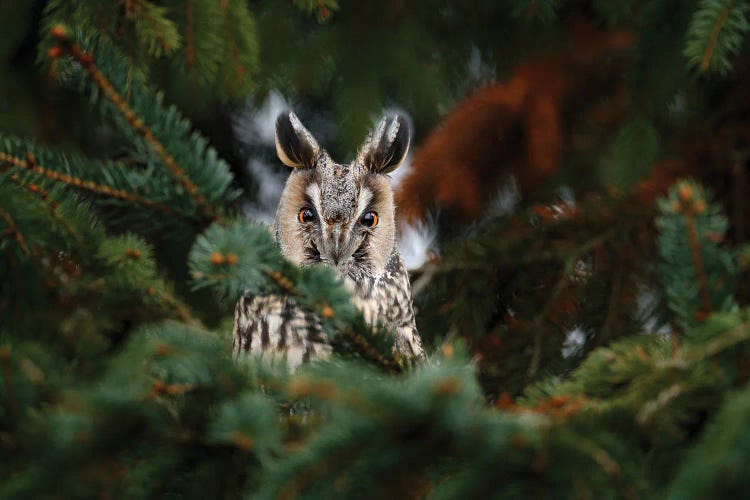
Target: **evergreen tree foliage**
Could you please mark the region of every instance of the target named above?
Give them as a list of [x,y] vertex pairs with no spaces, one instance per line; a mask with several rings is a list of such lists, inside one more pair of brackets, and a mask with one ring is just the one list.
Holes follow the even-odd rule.
[[696,192],[700,187],[684,181],[666,198],[660,202],[662,215],[656,222],[659,229],[659,250],[662,258],[661,271],[662,279],[665,283],[665,293],[668,305],[680,325],[686,330],[690,330],[709,313],[716,311],[729,311],[735,308],[733,288],[736,273],[734,256],[717,245],[725,236],[727,222],[718,209],[704,193]]
[[[128,61],[135,69],[148,72],[157,71],[165,64],[174,69],[174,74],[170,76],[170,85],[184,88],[186,84],[207,95],[243,98],[252,88],[252,74],[258,67],[258,49],[254,20],[245,2],[232,0],[218,2],[202,0],[155,2],[147,0],[129,0],[116,3],[115,8],[103,3],[96,5],[68,0],[52,0],[45,6],[43,24],[48,43],[52,43],[47,34],[52,26],[63,24],[76,27],[95,37],[116,47],[128,55]],[[140,86],[134,82],[133,87]]]
[[750,12],[750,4],[743,1],[723,1],[703,0],[694,15],[689,28],[687,44],[685,48],[685,54],[688,58],[690,63],[702,71],[712,70],[722,72],[728,72],[731,68],[730,58],[741,49],[744,36],[750,29],[747,17]]
[[[746,1],[635,1],[411,2],[263,1],[42,0],[0,7],[4,31],[0,52],[0,498],[298,498],[625,497],[711,498],[742,495],[747,487],[750,327],[747,251],[748,179]],[[254,107],[268,88],[280,89],[299,107],[336,131],[338,152],[352,152],[381,108],[403,106],[414,119],[416,153],[396,195],[404,220],[435,216],[440,248],[412,277],[419,328],[430,358],[416,366],[394,355],[388,331],[363,320],[343,283],[326,267],[298,268],[283,258],[267,227],[246,218],[239,210],[249,181],[228,122],[242,100]],[[285,295],[323,326],[334,350],[331,358],[304,365],[294,372],[255,358],[230,356],[233,305],[243,293]]]

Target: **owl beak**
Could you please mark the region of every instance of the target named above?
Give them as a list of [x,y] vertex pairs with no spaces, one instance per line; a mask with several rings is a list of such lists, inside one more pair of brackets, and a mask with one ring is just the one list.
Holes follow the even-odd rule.
[[343,229],[342,224],[336,223],[331,225],[331,231],[327,247],[330,258],[336,266],[343,260],[348,246],[345,241],[346,232]]
[[334,265],[338,265],[341,260],[342,256],[342,254],[341,250],[338,245],[333,249],[332,248],[331,257],[334,264]]

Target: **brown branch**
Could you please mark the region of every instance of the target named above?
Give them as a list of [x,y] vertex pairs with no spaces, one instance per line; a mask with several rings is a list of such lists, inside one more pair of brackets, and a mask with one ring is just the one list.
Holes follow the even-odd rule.
[[230,47],[229,54],[232,60],[233,65],[235,69],[234,76],[239,86],[243,85],[246,79],[247,70],[242,64],[240,54],[241,50],[238,41],[236,30],[232,29],[234,20],[232,17],[232,13],[229,9],[229,0],[220,0],[220,7],[224,16],[225,26],[224,32],[225,31],[229,47]]
[[76,240],[80,244],[84,243],[81,237],[65,217],[61,216],[58,210],[60,205],[58,202],[49,198],[49,192],[40,188],[37,184],[31,183],[24,183],[17,174],[13,174],[9,178],[14,183],[40,199],[43,204],[47,207],[50,216],[54,219],[67,231],[70,236]]
[[18,229],[12,217],[8,212],[1,208],[0,209],[0,215],[5,220],[9,227],[8,230],[12,234],[14,235],[25,255],[30,255],[29,249],[25,242],[23,235]]
[[709,67],[717,44],[720,33],[729,16],[732,7],[734,3],[734,0],[730,0],[726,6],[713,29],[700,66],[702,71],[706,71]]
[[313,462],[306,464],[306,467],[292,477],[278,493],[276,497],[281,500],[289,500],[298,498],[301,494],[309,485],[329,471],[342,470],[345,465],[351,464],[361,452],[362,443],[357,442],[342,447],[338,447],[326,456]]
[[578,259],[578,254],[568,258],[561,273],[560,278],[556,284],[549,298],[531,323],[531,328],[534,333],[532,357],[527,373],[528,380],[532,380],[538,371],[541,360],[542,342],[543,340],[542,335],[543,331],[541,325],[542,321],[545,319],[555,302],[566,288],[568,277],[571,274]]
[[348,328],[341,331],[341,335],[347,338],[348,341],[353,345],[357,347],[358,351],[368,359],[376,363],[384,370],[389,373],[397,374],[402,372],[402,369],[400,365],[392,360],[388,359],[381,354],[365,339],[351,329]]
[[201,321],[192,315],[189,308],[178,298],[172,294],[164,290],[156,290],[152,288],[148,288],[148,293],[152,292],[162,301],[173,309],[182,322],[196,326],[202,329],[206,329]]
[[603,448],[599,447],[596,443],[580,435],[574,442],[574,446],[584,453],[596,463],[609,478],[621,486],[623,485],[621,468],[617,461]]
[[299,292],[294,285],[290,279],[285,276],[280,272],[276,271],[272,271],[268,270],[270,271],[265,271],[265,273],[269,279],[270,279],[285,292],[290,295],[295,296],[299,296]]
[[[386,358],[379,352],[364,338],[349,328],[339,329],[341,335],[347,339],[363,356],[372,361],[389,373],[400,373],[402,370],[400,365],[392,360]],[[300,293],[291,280],[278,271],[265,271],[266,276],[290,296],[299,297]],[[323,305],[317,313],[323,320],[332,318],[335,314],[331,307],[327,305]]]
[[116,189],[87,180],[54,171],[39,165],[31,155],[29,157],[30,161],[21,159],[2,152],[0,152],[0,164],[4,163],[10,165],[26,169],[46,178],[101,195],[107,196],[125,201],[160,210],[170,215],[178,215],[175,211],[166,205],[143,198],[123,190]]
[[118,92],[104,74],[97,68],[92,55],[84,51],[76,44],[69,40],[66,30],[56,26],[53,30],[53,35],[57,40],[61,48],[69,53],[87,72],[94,83],[102,92],[105,96],[125,118],[128,123],[146,142],[162,161],[172,175],[183,187],[189,195],[199,206],[207,218],[216,219],[214,208],[208,203],[204,195],[200,193],[198,188],[189,178],[182,167],[178,165],[174,158],[130,107],[125,100]]
[[555,302],[566,288],[568,277],[573,271],[581,256],[595,247],[601,244],[614,234],[615,229],[609,229],[598,236],[589,240],[579,247],[564,260],[564,266],[559,280],[556,284],[549,298],[539,312],[534,318],[531,323],[531,328],[534,332],[532,358],[527,373],[527,379],[531,381],[538,371],[541,360],[542,340],[542,333],[541,322],[545,319]]
[[141,18],[148,22],[151,27],[157,32],[157,37],[161,42],[162,48],[167,52],[173,48],[166,42],[162,32],[158,29],[160,24],[155,20],[153,16],[148,15],[147,9],[144,5],[143,0],[129,0],[132,4],[133,13],[134,12],[141,16]]
[[674,362],[683,366],[688,366],[713,357],[719,355],[727,349],[734,347],[738,344],[746,342],[750,339],[750,325],[743,323],[729,330],[714,338],[699,349],[693,349],[686,352],[679,358],[675,358]]
[[713,309],[711,298],[708,289],[708,280],[700,248],[700,242],[696,225],[695,215],[689,208],[683,211],[687,230],[688,242],[694,267],[696,272],[696,276],[698,281],[700,298],[702,303],[702,313],[710,313]]
[[27,184],[21,181],[19,177],[14,173],[11,177],[11,181],[12,181],[40,200],[54,212],[59,208],[60,204],[54,200],[50,200],[48,191],[43,189],[38,185],[34,183],[29,183]]

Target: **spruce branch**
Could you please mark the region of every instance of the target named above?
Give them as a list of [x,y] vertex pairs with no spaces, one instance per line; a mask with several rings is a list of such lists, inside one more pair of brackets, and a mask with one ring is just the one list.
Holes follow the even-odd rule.
[[[0,151],[30,168],[0,161],[0,204],[32,255],[25,259],[5,216],[0,218],[0,323],[14,315],[0,335],[0,498],[304,497],[515,498],[645,498],[667,493],[674,499],[740,497],[748,491],[750,395],[750,310],[739,308],[749,294],[723,239],[728,222],[694,184],[689,197],[676,188],[659,204],[657,247],[654,243],[654,196],[680,173],[663,170],[648,179],[650,194],[622,197],[592,193],[590,185],[608,174],[578,175],[568,167],[594,161],[612,135],[623,185],[661,151],[680,152],[697,176],[705,165],[745,167],[745,151],[726,162],[726,144],[744,147],[744,74],[710,89],[685,77],[685,29],[700,2],[679,0],[588,1],[524,0],[512,6],[489,0],[441,8],[418,2],[359,2],[327,27],[315,27],[298,9],[328,20],[335,0],[251,3],[267,40],[264,51],[285,93],[337,101],[343,132],[356,141],[373,107],[394,97],[410,109],[420,130],[436,121],[435,103],[452,102],[465,88],[466,47],[472,51],[472,65],[505,75],[518,65],[533,70],[513,88],[521,107],[535,91],[543,96],[530,115],[508,117],[507,108],[489,111],[500,120],[467,148],[477,153],[473,161],[447,162],[438,196],[454,194],[469,166],[479,167],[476,187],[492,186],[505,171],[518,174],[522,205],[473,226],[425,267],[416,291],[420,329],[428,344],[463,334],[479,364],[447,343],[436,361],[407,370],[389,350],[386,335],[365,322],[330,269],[300,269],[282,259],[267,229],[231,219],[194,233],[207,214],[132,121],[139,118],[209,204],[223,215],[232,202],[230,171],[185,118],[148,88],[142,68],[166,43],[138,6],[155,6],[178,35],[191,34],[191,59],[181,44],[160,62],[159,80],[177,82],[167,90],[168,101],[227,99],[248,89],[248,56],[255,29],[246,0],[45,0],[83,34],[74,38],[134,114],[124,114],[80,62],[58,44],[53,52],[61,84],[86,92],[106,126],[89,137],[92,152],[132,157],[132,168],[34,146],[30,141],[0,138]],[[250,356],[232,363],[227,348],[227,307],[244,291],[287,299],[324,328],[336,352],[355,356],[302,364],[294,376],[267,368]],[[570,182],[575,201],[522,210],[534,188],[521,179],[529,159],[515,153],[519,136],[537,156],[553,148],[566,152],[556,181]],[[587,19],[596,14],[626,30],[640,26],[634,57],[640,76],[628,83],[621,73],[633,69],[631,57],[594,55],[591,28],[576,18],[580,9]],[[555,57],[569,88],[560,99],[559,134],[537,125],[549,117],[558,70],[524,65],[530,50],[545,60],[561,39],[582,38],[588,49],[570,51],[589,62],[574,67]],[[713,18],[694,68],[714,69],[740,0],[713,2],[731,8]],[[189,306],[161,277],[157,262],[184,279],[184,256],[190,249],[191,284],[223,296],[217,308],[196,297]],[[702,177],[718,184],[719,197],[734,189],[731,241],[742,243],[745,183],[721,169]],[[180,227],[160,210],[44,176],[36,167],[164,204],[190,223]],[[636,335],[660,320],[666,303],[685,342],[673,353],[663,335]],[[539,5],[564,14],[564,22],[527,33],[511,12],[539,16]],[[529,389],[531,402],[487,404],[495,391],[522,392],[529,370],[551,377]],[[570,356],[560,350],[572,324],[584,332],[583,344]],[[653,114],[647,122],[619,128],[632,106]],[[717,132],[683,148],[684,126]],[[174,320],[142,326],[153,319],[143,305],[168,309]],[[154,248],[134,235],[107,237],[137,229],[132,221],[144,222]],[[480,107],[469,112],[454,138],[470,136]],[[195,318],[215,318],[226,316],[217,332],[207,332]],[[615,99],[601,98],[597,86],[615,88]],[[361,25],[379,36],[360,41]],[[438,191],[423,183],[426,201]],[[4,363],[6,335],[13,355]],[[379,70],[362,76],[362,66]]]
[[584,437],[579,437],[575,445],[586,455],[590,456],[593,460],[606,474],[610,478],[617,483],[621,483],[622,479],[622,471],[620,466],[616,460],[603,448],[599,446],[593,441]]
[[717,311],[728,311],[734,307],[734,292],[737,270],[733,254],[719,246],[727,229],[727,222],[716,205],[711,202],[710,195],[700,186],[690,181],[681,181],[671,189],[667,196],[659,201],[660,215],[656,220],[658,249],[661,256],[660,272],[668,305],[683,331],[687,331],[705,320],[710,313]]
[[532,355],[527,373],[528,380],[532,380],[537,374],[541,360],[543,341],[543,334],[542,323],[548,315],[551,308],[564,291],[567,285],[569,277],[578,261],[578,256],[575,255],[567,258],[556,284],[544,305],[530,323],[529,330],[533,332],[533,346]]
[[50,217],[63,227],[68,234],[73,238],[78,246],[82,247],[84,244],[81,234],[77,231],[66,217],[60,212],[60,203],[51,197],[49,191],[40,187],[36,184],[31,182],[26,183],[16,174],[11,174],[8,178],[19,187],[23,188],[29,193],[39,200],[44,204]]
[[[12,174],[7,178],[28,193],[42,201],[49,206],[51,212],[56,212],[59,207],[59,203],[49,198],[49,192],[38,185],[32,182],[27,183],[21,180],[17,174]],[[0,173],[4,173],[11,165],[9,161],[4,167],[0,167]],[[0,158],[0,162],[2,162],[2,158]]]
[[[117,9],[110,7],[103,3],[96,4],[67,0],[51,0],[44,8],[42,27],[43,39],[48,37],[50,28],[61,23],[85,30],[110,43],[115,43],[130,56],[132,66],[145,70],[152,59],[158,60],[173,53],[181,45],[181,37],[174,22],[169,17],[168,9],[147,0],[119,0]],[[43,46],[49,45],[44,41]]]
[[5,164],[25,169],[43,177],[80,189],[91,192],[95,194],[118,199],[143,206],[148,208],[152,208],[173,216],[177,215],[175,211],[170,207],[163,204],[146,199],[123,190],[117,189],[88,180],[83,179],[67,174],[63,174],[40,165],[34,156],[29,153],[25,160],[0,151],[0,164]]
[[134,234],[127,234],[104,239],[96,252],[97,264],[105,269],[107,274],[106,287],[107,293],[117,297],[132,297],[145,304],[155,300],[163,308],[171,313],[168,317],[175,317],[187,324],[200,328],[204,328],[200,320],[195,317],[188,306],[177,297],[166,282],[160,278],[156,263],[151,246]]
[[215,207],[208,203],[206,198],[200,191],[198,187],[186,174],[184,168],[177,164],[174,158],[128,104],[103,73],[97,67],[93,55],[82,50],[80,46],[71,40],[66,29],[60,26],[54,26],[51,31],[63,51],[71,55],[86,71],[93,82],[122,115],[130,126],[142,137],[162,161],[164,165],[176,180],[181,184],[188,194],[199,206],[207,218],[214,220],[218,220]]
[[133,22],[135,31],[139,40],[143,44],[150,55],[158,58],[165,54],[170,54],[180,45],[180,36],[174,23],[167,18],[167,9],[145,0],[127,0],[125,7],[125,17]]
[[253,81],[251,77],[259,65],[259,46],[257,38],[257,27],[254,19],[248,9],[247,3],[242,0],[221,0],[220,7],[223,23],[222,31],[225,35],[225,44],[220,74],[224,81],[224,86],[232,96],[241,97],[247,94],[253,87]]
[[[217,78],[222,63],[229,62],[223,59],[226,55],[224,50],[227,45],[226,34],[222,28],[222,3],[215,0],[169,0],[164,3],[171,13],[174,20],[184,35],[184,47],[177,55],[175,61],[185,78],[189,78],[191,86],[200,85],[206,91],[211,92],[217,89],[211,88],[218,83]],[[252,26],[244,25],[241,29],[251,30]],[[235,19],[239,24],[241,19]]]
[[16,224],[13,218],[10,213],[9,213],[0,206],[0,216],[5,220],[9,227],[6,230],[6,235],[13,235],[26,256],[30,256],[30,252],[23,235],[18,229]]
[[339,469],[355,459],[361,452],[360,443],[355,442],[348,446],[335,448],[324,454],[320,459],[314,463],[308,463],[306,467],[302,468],[294,475],[280,485],[280,490],[275,498],[286,500],[291,500],[300,496],[300,494],[314,482],[332,471]]
[[191,310],[185,303],[172,293],[164,289],[158,288],[150,287],[146,289],[146,293],[154,296],[173,310],[182,322],[195,327],[201,328],[205,328],[202,322],[192,314]]
[[603,180],[605,184],[612,185],[624,190],[631,189],[634,184],[645,177],[659,157],[661,140],[656,127],[648,120],[642,117],[634,117],[627,122],[617,133],[611,145],[609,155],[611,159],[608,163],[608,167],[603,172]]
[[[398,362],[383,355],[378,349],[373,346],[372,342],[356,332],[353,328],[345,327],[339,330],[340,334],[344,337],[349,344],[351,344],[363,359],[374,364],[386,373],[397,374],[403,371],[402,365]],[[387,335],[385,332],[380,332],[380,336]]]
[[[103,3],[98,4],[73,0],[50,0],[45,6],[42,23],[42,38],[39,54],[46,54],[51,44],[57,43],[49,33],[50,28],[59,25],[72,26],[86,35],[86,46],[104,44],[113,47],[126,58],[126,79],[114,86],[129,100],[131,90],[137,87],[137,73],[164,75],[164,66],[171,66],[177,70],[177,78],[167,80],[165,90],[179,101],[186,98],[185,92],[199,91],[203,97],[199,100],[191,99],[187,104],[193,109],[205,110],[208,104],[225,101],[228,95],[233,100],[246,98],[253,87],[252,75],[258,70],[260,63],[255,19],[247,3],[239,0],[119,0],[117,8],[109,8]],[[108,64],[100,57],[97,61],[101,69]],[[192,176],[191,180],[200,186],[199,180]],[[104,70],[113,81],[113,75]],[[211,202],[210,193],[205,193]]]
[[750,342],[750,324],[745,322],[728,329],[723,329],[716,333],[703,344],[693,349],[687,350],[682,356],[682,362],[676,360],[675,365],[682,366],[716,358],[730,350],[738,347],[746,343]]
[[[685,225],[687,229],[687,237],[692,261],[697,279],[702,306],[701,314],[706,315],[711,313],[713,308],[708,290],[708,281],[701,251],[694,210],[698,210],[699,207],[686,206],[681,213],[685,220]],[[687,186],[683,185],[683,189],[681,189],[681,195],[687,192]],[[683,201],[691,201],[687,195],[687,200],[683,199]]]
[[727,73],[731,68],[730,58],[740,51],[745,36],[750,30],[750,24],[747,17],[750,12],[750,4],[745,0],[702,0],[691,20],[687,36],[687,42],[684,53],[691,65],[697,67],[700,71],[705,72],[712,70],[722,73]]
[[349,292],[331,270],[318,266],[299,268],[283,258],[267,227],[236,219],[225,225],[215,223],[196,239],[189,256],[189,266],[195,289],[211,287],[224,301],[236,301],[242,294],[251,296],[275,294],[290,297],[296,305],[315,314],[329,335],[331,345],[340,353],[352,355],[365,359],[389,373],[397,373],[403,370],[401,364],[392,351],[392,338],[380,326],[368,324],[353,306]]
[[581,258],[585,255],[601,245],[613,236],[617,232],[613,229],[608,229],[578,247],[563,260],[563,267],[555,285],[544,305],[535,316],[530,323],[530,331],[534,332],[533,347],[532,356],[527,373],[527,379],[532,380],[536,375],[538,371],[541,359],[543,343],[543,334],[542,323],[548,315],[552,307],[565,290],[570,278]]
[[728,1],[717,19],[712,31],[701,62],[700,69],[705,72],[709,67],[714,54],[720,33],[730,15],[733,1]]
[[299,291],[291,280],[279,271],[270,270],[266,270],[265,272],[268,278],[279,287],[279,289],[288,295],[295,296],[299,295]]
[[706,430],[700,436],[697,443],[688,452],[675,478],[668,487],[670,500],[710,498],[742,496],[747,489],[748,479],[744,466],[750,458],[747,435],[747,422],[750,417],[750,390],[745,387],[728,396],[711,420]]

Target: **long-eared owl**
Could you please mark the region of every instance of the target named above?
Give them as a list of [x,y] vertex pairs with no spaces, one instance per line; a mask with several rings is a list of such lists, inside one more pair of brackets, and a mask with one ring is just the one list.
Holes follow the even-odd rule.
[[[400,165],[408,151],[410,136],[407,121],[401,116],[384,118],[365,140],[354,161],[348,164],[335,163],[293,112],[284,112],[276,119],[276,151],[281,162],[293,169],[284,188],[272,228],[273,233],[283,255],[298,266],[327,265],[334,269],[352,293],[354,304],[369,322],[381,321],[395,334],[394,349],[403,356],[414,359],[424,358],[424,352],[415,322],[409,278],[397,247],[393,195],[388,175]],[[233,347],[235,358],[247,352],[276,360],[283,358],[291,369],[312,358],[327,356],[331,350],[318,318],[297,306],[293,299],[281,296],[242,296],[235,309]]]

